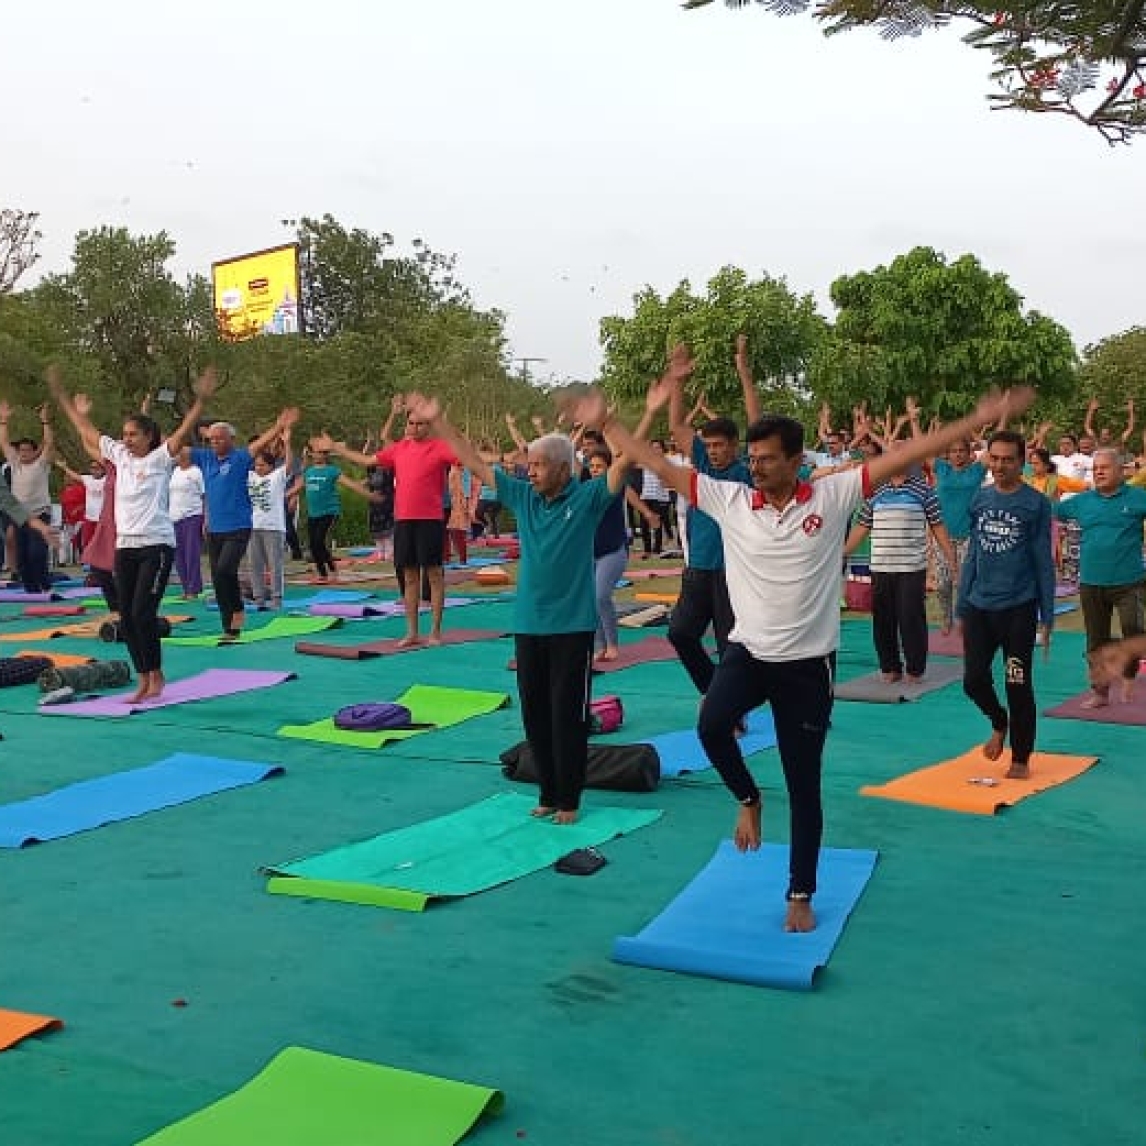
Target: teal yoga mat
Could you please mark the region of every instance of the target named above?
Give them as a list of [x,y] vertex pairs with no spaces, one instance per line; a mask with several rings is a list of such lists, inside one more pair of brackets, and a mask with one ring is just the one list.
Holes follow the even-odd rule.
[[826,848],[821,851],[817,892],[813,900],[818,925],[812,933],[792,934],[783,931],[789,852],[787,845],[767,844],[757,852],[739,853],[726,839],[706,866],[670,904],[635,937],[620,937],[614,942],[613,959],[621,963],[795,991],[810,989],[819,970],[826,965],[851,912],[870,877],[878,855],[876,851]]
[[230,789],[252,784],[285,771],[279,765],[178,753],[153,764],[84,781],[30,799],[0,807],[0,847],[18,848],[34,842],[53,840]]
[[574,824],[561,826],[529,815],[536,802],[532,797],[504,792],[456,812],[316,855],[266,869],[271,893],[338,900],[420,912],[430,900],[462,897],[484,891],[546,867],[571,850],[598,845],[657,821],[661,810],[588,807]]
[[503,1096],[497,1090],[296,1047],[287,1047],[244,1086],[207,1107],[141,1141],[136,1146],[384,1146],[452,1146],[464,1136],[483,1114],[498,1114],[503,1107]]

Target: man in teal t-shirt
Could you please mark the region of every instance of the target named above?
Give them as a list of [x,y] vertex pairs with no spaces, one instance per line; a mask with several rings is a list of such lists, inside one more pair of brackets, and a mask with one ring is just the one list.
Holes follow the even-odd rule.
[[514,623],[517,682],[525,733],[539,779],[540,798],[531,815],[567,825],[576,821],[586,774],[589,724],[588,713],[593,647],[597,618],[594,573],[594,533],[607,508],[623,489],[625,464],[615,461],[605,477],[579,482],[572,440],[560,434],[545,434],[528,446],[528,480],[515,478],[485,461],[475,447],[445,420],[437,401],[414,395],[407,398],[407,411],[414,409],[452,447],[459,460],[481,483],[495,488],[499,501],[513,510],[521,549]]
[[[1144,633],[1143,523],[1146,519],[1146,491],[1124,483],[1117,450],[1100,449],[1093,454],[1093,489],[1052,505],[1057,520],[1077,522],[1081,530],[1080,601],[1086,634],[1088,655],[1111,640],[1113,614],[1117,610],[1122,638]],[[1109,702],[1109,685],[1094,679],[1092,696],[1083,703],[1088,707],[1101,707]],[[1126,695],[1138,668],[1136,664],[1124,675]]]

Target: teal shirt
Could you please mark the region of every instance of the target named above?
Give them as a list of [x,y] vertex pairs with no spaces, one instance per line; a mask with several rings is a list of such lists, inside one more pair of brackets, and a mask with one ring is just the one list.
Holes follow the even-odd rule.
[[1143,523],[1146,518],[1146,489],[1123,485],[1113,495],[1104,496],[1096,490],[1089,490],[1053,504],[1053,511],[1058,520],[1078,522],[1082,530],[1080,561],[1080,582],[1087,585],[1102,586],[1117,586],[1143,582],[1144,577],[1143,560]]
[[332,516],[339,517],[341,508],[338,490],[338,482],[341,472],[336,466],[329,465],[307,467],[304,473],[305,491],[307,510],[309,517]]
[[937,459],[934,466],[936,477],[935,491],[939,501],[943,523],[952,539],[963,539],[969,537],[971,525],[970,507],[974,496],[982,486],[986,475],[986,470],[982,463],[976,461],[961,469],[956,469],[945,459]]
[[594,537],[598,524],[614,498],[604,477],[582,482],[572,479],[551,502],[540,496],[528,481],[510,477],[499,469],[495,471],[497,499],[512,510],[516,520],[521,553],[515,602],[515,632],[532,636],[595,631],[597,623],[594,575]]

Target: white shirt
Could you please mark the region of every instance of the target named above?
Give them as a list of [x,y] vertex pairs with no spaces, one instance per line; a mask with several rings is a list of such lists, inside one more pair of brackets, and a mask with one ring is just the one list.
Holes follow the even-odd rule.
[[261,476],[253,470],[248,473],[247,487],[252,507],[252,529],[263,530],[282,532],[286,532],[285,505],[285,491],[288,475],[286,467],[281,466]]
[[169,507],[172,521],[177,522],[189,517],[203,514],[205,487],[203,475],[199,467],[195,465],[187,467],[178,467],[172,472],[170,480]]
[[[1051,457],[1051,461],[1058,474],[1081,480],[1085,480],[1089,485],[1093,485],[1093,457],[1077,451],[1069,455],[1058,454]],[[1064,492],[1059,495],[1061,500],[1066,500],[1076,495],[1071,492]]]
[[145,456],[138,457],[130,453],[122,442],[104,435],[100,437],[100,454],[115,465],[117,473],[115,489],[115,508],[117,532],[116,548],[141,548],[153,545],[175,545],[174,529],[169,514],[169,482],[171,470],[177,465],[165,442]]
[[102,511],[104,495],[105,478],[82,474],[80,479],[85,489],[85,497],[84,520],[90,522],[98,522]]
[[866,466],[847,470],[799,486],[797,494],[779,513],[758,491],[740,483],[720,481],[701,474],[694,476],[693,503],[719,522],[723,539],[728,590],[736,621],[729,637],[759,660],[784,662],[829,655],[839,644],[839,598],[843,548],[852,511],[863,501],[867,479]]

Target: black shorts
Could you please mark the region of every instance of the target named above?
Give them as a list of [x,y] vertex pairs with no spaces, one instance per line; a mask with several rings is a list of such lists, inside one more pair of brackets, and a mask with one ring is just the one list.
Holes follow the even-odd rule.
[[393,540],[394,564],[396,569],[441,567],[444,557],[445,525],[442,520],[402,520],[395,523]]

